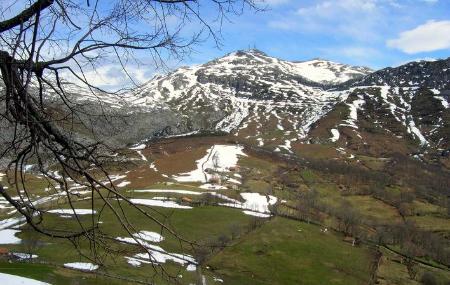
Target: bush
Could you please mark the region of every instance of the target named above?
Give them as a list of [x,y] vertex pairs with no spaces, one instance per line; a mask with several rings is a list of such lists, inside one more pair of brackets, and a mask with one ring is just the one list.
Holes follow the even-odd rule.
[[421,280],[421,284],[426,285],[437,285],[438,283],[434,274],[430,272],[426,271],[422,276],[420,282]]
[[230,242],[230,238],[226,235],[225,234],[221,234],[218,238],[218,243],[222,248],[226,247],[226,245]]

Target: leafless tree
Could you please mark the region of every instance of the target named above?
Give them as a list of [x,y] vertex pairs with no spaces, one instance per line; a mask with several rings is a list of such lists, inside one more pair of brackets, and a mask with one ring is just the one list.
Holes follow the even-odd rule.
[[[130,62],[141,63],[139,59],[143,56],[153,59],[154,65],[161,64],[166,56],[181,58],[192,50],[193,45],[210,36],[219,46],[221,25],[229,14],[239,14],[246,9],[259,9],[255,0],[115,0],[108,1],[90,0],[2,0],[0,6],[0,60],[1,80],[0,107],[1,121],[9,126],[12,131],[7,146],[0,155],[0,159],[10,158],[8,166],[8,181],[12,189],[5,190],[0,184],[0,191],[4,198],[10,202],[34,230],[51,237],[68,239],[78,246],[81,238],[89,243],[90,253],[85,255],[97,263],[102,263],[98,249],[107,246],[107,241],[111,239],[99,227],[100,216],[103,210],[111,211],[125,231],[131,236],[135,230],[123,207],[132,207],[145,217],[166,231],[185,241],[157,215],[155,210],[137,206],[116,189],[105,164],[112,150],[103,142],[82,140],[76,134],[75,123],[82,123],[79,118],[83,110],[75,101],[69,90],[70,85],[64,79],[70,76],[85,87],[94,97],[101,92],[120,95],[121,91],[104,90],[92,83],[87,73],[108,62],[118,62],[128,76],[127,67]],[[33,189],[28,188],[25,165],[33,163],[55,193],[64,194],[68,205],[73,209],[78,195],[69,185],[79,184],[90,190],[91,195],[92,220],[88,223],[82,222],[74,210],[74,216],[78,226],[76,230],[61,230],[45,227],[43,221],[46,215],[45,207],[32,198]],[[64,104],[65,111],[61,113],[50,106],[46,98],[50,94]],[[217,12],[212,17],[211,11]]]
[[359,232],[358,233],[358,228],[360,224],[361,220],[361,215],[348,201],[344,201],[335,209],[334,214],[339,220],[338,228],[343,232],[348,235],[357,236]]

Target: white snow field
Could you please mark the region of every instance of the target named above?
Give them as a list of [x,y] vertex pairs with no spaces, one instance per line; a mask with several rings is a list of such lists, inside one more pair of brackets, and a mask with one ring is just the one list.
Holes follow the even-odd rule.
[[130,257],[125,257],[127,261],[131,266],[138,267],[144,264],[152,264],[157,263],[161,264],[170,261],[177,263],[183,266],[187,264],[187,270],[191,271],[195,270],[197,262],[195,260],[191,255],[184,254],[172,253],[168,252],[161,247],[148,243],[151,242],[161,242],[165,238],[159,234],[155,232],[141,231],[132,235],[135,238],[129,237],[117,237],[116,240],[126,243],[133,244],[138,244],[144,247],[148,250],[148,252],[135,254],[134,256]]
[[340,134],[338,130],[339,129],[331,129],[332,137],[329,139],[333,142],[335,142],[339,140]]
[[173,201],[162,200],[152,199],[130,199],[131,202],[138,205],[151,206],[167,208],[186,209],[192,209],[192,207],[183,205],[181,205]]
[[71,263],[66,263],[65,262],[64,267],[72,269],[80,270],[85,271],[93,271],[97,270],[99,266],[91,263],[81,262],[75,262]]
[[271,216],[270,214],[269,205],[273,205],[276,204],[278,199],[276,197],[269,195],[264,195],[257,193],[241,193],[242,198],[246,201],[244,203],[235,200],[228,203],[220,203],[220,205],[225,206],[242,209],[246,209],[242,212],[245,214],[259,217],[263,218],[267,218]]
[[33,259],[38,258],[38,255],[26,253],[16,252],[11,252],[11,256],[12,255],[18,258],[19,259],[24,260],[29,259]]
[[204,193],[200,192],[185,190],[181,190],[163,189],[146,189],[144,190],[134,190],[131,192],[142,193],[172,193],[190,195],[200,195]]
[[0,284],[7,285],[49,285],[51,284],[47,283],[28,278],[2,273],[0,273]]
[[181,265],[191,265],[191,268],[196,265],[196,261],[192,256],[184,254],[171,253],[166,251],[162,248],[156,245],[146,244],[145,246],[150,253],[140,253],[136,254],[132,257],[125,257],[130,265],[135,266],[139,266],[142,264],[148,264],[157,263],[162,264],[168,262],[166,261],[171,261],[177,263]]
[[5,219],[0,221],[0,230],[3,229],[9,228],[17,225],[21,223],[25,222],[25,218],[23,217],[20,217],[16,218],[11,218]]
[[[219,203],[220,205],[235,208],[244,209],[243,213],[245,214],[263,218],[267,218],[271,216],[268,206],[276,204],[278,200],[276,197],[269,195],[264,195],[257,193],[240,193],[245,202],[238,201],[227,196],[213,191],[204,192],[200,192],[185,190],[163,189],[149,189],[147,190],[131,190],[131,192],[144,193],[173,193],[189,195],[195,195],[210,194],[228,202],[225,203]],[[143,205],[165,207],[169,208],[192,209],[190,206],[180,205],[166,197],[154,197],[150,199],[131,199],[132,202]],[[208,190],[214,190],[210,188],[204,188]]]
[[85,215],[96,214],[96,213],[95,209],[93,212],[91,209],[54,209],[47,211],[50,213],[64,215]]
[[149,231],[141,231],[139,232],[134,234],[135,237],[145,241],[152,242],[160,242],[164,240],[164,237],[158,233]]
[[243,151],[244,147],[237,145],[214,145],[208,150],[206,155],[200,159],[196,161],[197,169],[186,173],[182,173],[173,177],[176,181],[181,182],[198,182],[207,183],[211,179],[213,175],[204,171],[207,169],[213,169],[218,172],[224,172],[229,170],[229,168],[236,166],[238,162],[240,156],[247,156]]
[[[365,73],[361,71],[346,65],[326,60],[314,59],[315,60],[304,61],[306,62],[291,63],[294,67],[293,70],[298,74],[314,82],[323,83],[341,83],[347,81],[351,79],[356,75],[364,75]],[[342,70],[344,71],[337,71]]]
[[4,230],[0,230],[0,244],[20,244],[22,240],[14,235],[17,233],[21,231],[10,229],[2,229]]

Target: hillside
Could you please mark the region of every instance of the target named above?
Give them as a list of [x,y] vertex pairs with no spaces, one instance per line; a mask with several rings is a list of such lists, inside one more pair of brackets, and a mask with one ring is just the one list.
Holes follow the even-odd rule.
[[[166,75],[155,77],[134,91],[117,97],[101,94],[97,97],[87,94],[77,99],[95,104],[99,100],[116,115],[126,115],[126,120],[110,118],[107,123],[114,132],[104,134],[110,140],[116,140],[120,143],[132,143],[166,137],[202,133],[230,133],[240,140],[253,145],[290,154],[306,143],[334,144],[338,147],[350,145],[356,150],[374,151],[381,155],[381,150],[411,154],[427,152],[435,154],[448,152],[449,110],[449,93],[448,89],[449,59],[430,62],[413,62],[394,68],[388,68],[375,72],[363,67],[355,67],[318,59],[304,62],[289,62],[271,57],[257,50],[235,52],[201,65],[180,68]],[[104,123],[101,119],[92,123],[98,134],[105,132]],[[131,121],[134,128],[126,127]],[[75,95],[80,93],[73,89]]]
[[[385,284],[418,285],[423,276],[432,275],[437,284],[446,284],[450,278],[450,201],[450,160],[449,156],[450,116],[447,76],[449,60],[409,63],[403,66],[376,71],[317,59],[304,62],[290,62],[274,58],[256,50],[235,52],[201,65],[180,68],[166,75],[157,76],[135,90],[121,94],[94,93],[67,82],[65,86],[74,105],[84,111],[70,124],[59,124],[62,130],[85,142],[99,139],[114,147],[101,158],[108,177],[89,165],[85,170],[107,185],[114,185],[114,192],[93,191],[87,182],[76,177],[64,178],[62,169],[52,160],[47,161],[41,170],[33,156],[28,159],[21,174],[29,190],[28,197],[13,183],[14,171],[0,172],[0,182],[15,201],[22,201],[41,211],[42,225],[64,232],[94,223],[102,237],[102,247],[96,248],[100,258],[90,259],[92,241],[85,237],[68,240],[36,233],[4,198],[0,198],[0,244],[9,255],[0,256],[1,271],[43,281],[55,285],[75,281],[81,284],[287,284]],[[43,99],[56,118],[64,118],[71,110],[50,91]],[[4,146],[17,130],[4,123],[0,138]],[[67,191],[51,178],[65,179]],[[126,228],[118,221],[126,216]],[[124,199],[138,206],[139,211]],[[142,213],[151,213],[154,220]]]

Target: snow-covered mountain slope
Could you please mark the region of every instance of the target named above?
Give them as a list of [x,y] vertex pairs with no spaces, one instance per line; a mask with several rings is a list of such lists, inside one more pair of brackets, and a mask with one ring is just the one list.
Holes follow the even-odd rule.
[[414,61],[395,68],[390,67],[374,72],[367,76],[363,77],[344,85],[347,89],[348,86],[371,86],[375,85],[379,86],[410,87],[418,87],[441,90],[450,90],[450,58],[442,60],[428,61]]
[[325,60],[317,59],[303,62],[298,62],[294,63],[297,72],[304,77],[312,81],[317,82],[324,84],[337,84],[346,82],[350,80],[360,78],[364,76],[373,72],[372,70],[366,67],[359,67],[346,65]]
[[[98,113],[107,114],[107,118],[98,115],[94,120],[88,117],[81,117],[88,129],[94,130],[96,136],[121,144],[128,144],[158,137],[165,137],[199,133],[223,132],[228,133],[239,141],[286,153],[295,152],[295,146],[308,143],[316,143],[365,149],[372,144],[382,151],[400,141],[408,146],[407,152],[422,148],[448,149],[449,133],[449,59],[432,62],[414,62],[395,68],[388,68],[372,73],[367,68],[350,66],[317,59],[304,62],[290,62],[271,57],[257,50],[235,52],[201,65],[180,68],[166,75],[159,75],[133,91],[121,95],[99,94],[80,89],[74,85],[66,85],[66,89],[75,96],[73,101],[87,109],[86,114]],[[390,142],[384,148],[382,141]],[[97,108],[100,100],[103,108]]]
[[[414,62],[395,68],[388,68],[372,73],[364,67],[353,67],[321,60],[314,60],[306,62],[289,62],[270,57],[256,50],[234,52],[200,66],[181,68],[167,75],[156,78],[140,88],[131,97],[135,106],[157,106],[162,110],[169,110],[182,118],[179,125],[168,127],[157,135],[168,135],[206,130],[222,131],[233,134],[241,140],[283,152],[292,152],[293,144],[315,142],[309,134],[311,128],[319,128],[323,120],[328,121],[327,139],[320,142],[347,143],[346,137],[354,137],[352,143],[359,145],[369,145],[375,143],[372,133],[383,134],[384,140],[397,139],[414,146],[411,150],[422,148],[448,149],[449,125],[447,88],[448,84],[449,60],[430,62]],[[329,116],[338,109],[343,110],[341,115],[330,121]],[[351,135],[340,135],[341,128]]]
[[153,112],[157,110],[173,113],[177,118],[177,122],[153,133],[147,133],[148,137],[155,136],[165,136],[204,131],[220,131],[229,133],[260,146],[269,145],[280,151],[290,151],[291,142],[305,139],[311,125],[330,110],[336,103],[340,102],[340,92],[329,92],[325,90],[333,84],[349,78],[360,77],[369,72],[366,68],[352,67],[326,61],[314,60],[310,62],[295,63],[273,58],[257,50],[235,52],[202,65],[180,68],[165,76],[156,77],[127,96],[126,101],[143,112]]
[[396,68],[389,68],[378,71],[354,82],[346,83],[345,89],[341,86],[344,101],[334,107],[333,111],[320,119],[311,134],[323,142],[327,140],[340,145],[352,146],[356,149],[375,149],[379,152],[396,149],[402,145],[412,152],[434,149],[444,155],[448,155],[450,147],[450,116],[449,99],[450,59],[431,62],[412,62]]
[[198,66],[181,68],[165,76],[156,77],[140,88],[135,94],[144,100],[135,100],[134,104],[145,104],[149,105],[162,100],[167,101],[179,98],[182,94],[187,94],[186,90],[200,86],[205,87],[218,86],[228,92],[232,92],[235,97],[254,99],[289,100],[296,98],[290,98],[289,93],[305,93],[316,87],[324,88],[344,82],[350,79],[361,78],[372,70],[362,67],[354,67],[322,60],[315,60],[304,62],[290,62],[271,57],[257,50],[238,51]]

